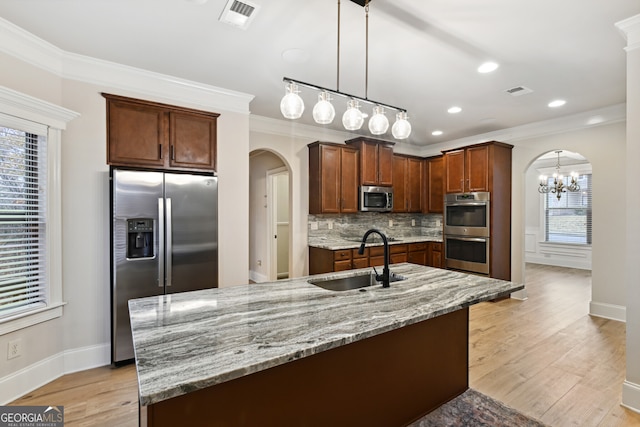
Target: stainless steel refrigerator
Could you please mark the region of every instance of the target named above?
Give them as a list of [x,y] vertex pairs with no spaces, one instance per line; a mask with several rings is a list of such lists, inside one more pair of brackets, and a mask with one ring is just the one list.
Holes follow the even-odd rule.
[[111,308],[112,365],[134,358],[128,306],[129,299],[218,287],[218,270],[217,177],[210,175],[199,175],[127,170],[114,168],[111,172]]

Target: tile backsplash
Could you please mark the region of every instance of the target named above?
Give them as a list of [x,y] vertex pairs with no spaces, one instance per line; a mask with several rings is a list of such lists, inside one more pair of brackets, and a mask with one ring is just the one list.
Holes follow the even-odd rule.
[[310,245],[316,240],[336,239],[359,240],[369,228],[378,228],[389,237],[397,238],[417,236],[442,236],[442,214],[410,214],[362,212],[357,214],[321,214],[308,216],[308,238]]

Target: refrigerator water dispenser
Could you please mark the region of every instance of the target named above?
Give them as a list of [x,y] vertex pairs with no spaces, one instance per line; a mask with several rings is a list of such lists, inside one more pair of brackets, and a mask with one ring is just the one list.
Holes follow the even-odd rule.
[[144,218],[127,219],[127,259],[154,258],[154,241],[153,219]]

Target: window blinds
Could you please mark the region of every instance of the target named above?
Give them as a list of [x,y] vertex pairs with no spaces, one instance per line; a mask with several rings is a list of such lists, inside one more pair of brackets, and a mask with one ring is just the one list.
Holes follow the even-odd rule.
[[45,306],[47,294],[46,283],[46,220],[47,164],[45,131],[40,135],[23,130],[7,127],[7,121],[0,121],[0,319],[9,317],[19,312]]
[[[592,240],[592,174],[583,174],[578,176],[579,191],[562,193],[560,200],[558,200],[556,194],[550,193],[545,194],[545,241],[550,242],[580,244],[591,244]],[[553,187],[553,178],[549,177],[548,185]]]

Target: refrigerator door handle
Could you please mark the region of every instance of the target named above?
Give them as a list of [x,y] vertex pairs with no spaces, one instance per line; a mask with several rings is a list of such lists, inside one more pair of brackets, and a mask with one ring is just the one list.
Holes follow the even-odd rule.
[[172,198],[166,198],[166,263],[167,267],[166,282],[166,286],[169,287],[172,285],[172,263],[173,259],[172,252]]
[[164,205],[164,198],[158,198],[158,231],[157,229],[158,237],[158,250],[159,254],[158,259],[158,266],[157,279],[158,287],[164,287],[164,268],[165,256],[164,233],[165,226]]

